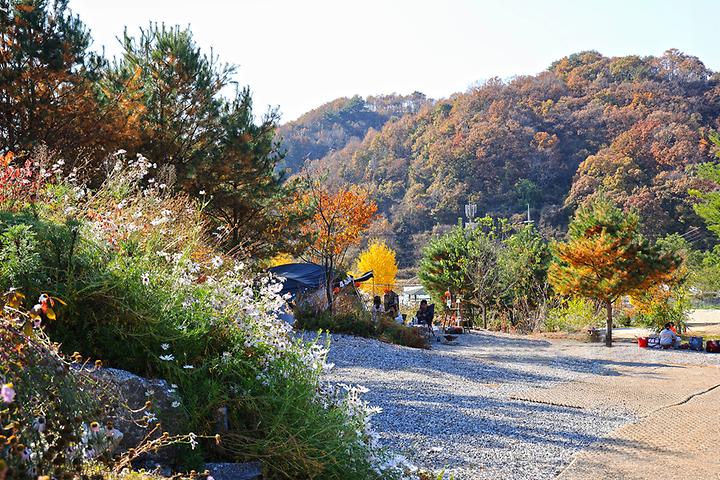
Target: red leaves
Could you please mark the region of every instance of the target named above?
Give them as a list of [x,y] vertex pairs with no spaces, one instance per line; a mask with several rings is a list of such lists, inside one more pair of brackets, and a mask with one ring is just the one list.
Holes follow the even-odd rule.
[[16,164],[16,159],[12,151],[4,155],[0,155],[0,204],[11,203],[11,204],[28,202],[32,201],[42,186],[43,180],[36,166],[28,159],[24,163]]

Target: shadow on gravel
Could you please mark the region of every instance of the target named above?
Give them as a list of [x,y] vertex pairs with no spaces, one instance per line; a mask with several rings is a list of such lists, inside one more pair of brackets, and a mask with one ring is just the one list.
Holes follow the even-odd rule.
[[[408,388],[400,388],[388,382],[366,382],[371,392],[382,392],[384,411],[376,417],[386,440],[414,438],[412,448],[419,450],[428,450],[435,445],[452,445],[454,450],[437,455],[457,467],[474,465],[462,460],[465,446],[477,449],[515,452],[516,456],[533,458],[534,453],[540,450],[547,453],[567,449],[578,451],[600,440],[608,452],[632,447],[638,451],[650,450],[649,446],[641,442],[604,438],[623,422],[613,423],[612,415],[606,416],[604,429],[593,429],[597,415],[578,409],[506,400],[478,395],[474,396],[451,394],[435,390],[425,391]],[[517,449],[522,443],[526,445],[520,454]],[[542,457],[535,457],[533,461],[541,461]],[[512,458],[516,462],[522,458]]]
[[[624,361],[557,355],[558,356],[535,355],[523,353],[521,354],[490,354],[480,357],[484,360],[501,363],[512,364],[539,365],[544,365],[550,368],[564,370],[573,372],[593,374],[603,376],[626,376],[629,374],[616,371],[616,367],[640,367],[655,368],[659,367],[676,368],[682,368],[682,366],[664,363],[648,362]],[[643,372],[644,377],[653,377],[646,372]]]
[[[478,332],[476,331],[469,334],[464,334],[459,337],[459,345],[450,347],[444,346],[440,346],[439,350],[444,350],[450,348],[476,347],[486,345],[493,348],[505,347],[512,348],[527,348],[534,349],[552,346],[552,343],[546,340],[528,338],[512,337],[503,335],[495,334],[491,332]],[[432,344],[435,349],[436,344]]]
[[[513,360],[508,360],[506,365],[500,365],[484,361],[485,357],[479,358],[460,358],[444,355],[428,355],[412,359],[411,363],[403,365],[391,364],[371,360],[362,365],[338,365],[339,368],[350,368],[356,366],[366,371],[369,379],[377,376],[373,371],[379,372],[400,371],[409,372],[424,376],[430,380],[434,378],[443,377],[448,379],[457,378],[468,380],[478,384],[517,383],[525,384],[529,387],[534,384],[561,381],[561,377],[512,368]],[[418,381],[422,381],[421,377]]]

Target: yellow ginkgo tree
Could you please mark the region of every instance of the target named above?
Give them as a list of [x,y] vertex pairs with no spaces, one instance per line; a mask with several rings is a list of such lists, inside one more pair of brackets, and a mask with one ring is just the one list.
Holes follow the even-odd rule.
[[395,283],[398,270],[395,252],[387,246],[385,242],[377,240],[372,240],[367,249],[360,254],[356,262],[354,275],[357,276],[369,271],[373,271],[374,277],[372,281],[360,284],[360,288],[367,292],[372,293],[374,287],[384,290],[390,288]]

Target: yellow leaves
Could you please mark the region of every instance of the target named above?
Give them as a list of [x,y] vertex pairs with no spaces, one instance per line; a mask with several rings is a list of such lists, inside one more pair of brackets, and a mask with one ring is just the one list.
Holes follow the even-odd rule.
[[16,312],[12,315],[19,315],[26,320],[22,324],[22,331],[24,335],[28,337],[32,336],[34,327],[39,327],[44,316],[47,320],[53,321],[57,319],[57,314],[53,307],[55,307],[55,301],[62,305],[66,305],[66,302],[58,298],[49,295],[45,293],[41,294],[36,304],[29,311],[23,311],[22,305],[25,295],[14,289],[7,292],[3,295],[4,301],[4,308]]
[[2,168],[6,168],[11,163],[14,158],[14,153],[10,151],[11,152],[8,152],[4,155],[0,155],[0,167]]
[[33,325],[31,320],[29,320],[24,323],[23,328],[23,334],[27,337],[31,337],[33,333]]
[[361,283],[360,288],[365,291],[371,292],[373,289],[373,285],[380,285],[386,288],[390,288],[395,282],[398,269],[395,252],[391,249],[382,241],[375,240],[371,242],[367,250],[363,251],[357,259],[354,275],[358,276],[372,269],[374,277],[372,282]]
[[16,290],[12,290],[5,293],[4,296],[5,302],[5,306],[9,307],[13,309],[17,310],[21,307],[22,303],[26,296],[20,292]]
[[276,266],[285,265],[289,264],[294,262],[294,259],[292,255],[285,253],[280,253],[274,257],[270,260],[268,268],[271,268]]
[[556,134],[551,135],[547,132],[539,131],[534,136],[533,143],[540,149],[548,149],[554,147],[558,142],[558,138]]

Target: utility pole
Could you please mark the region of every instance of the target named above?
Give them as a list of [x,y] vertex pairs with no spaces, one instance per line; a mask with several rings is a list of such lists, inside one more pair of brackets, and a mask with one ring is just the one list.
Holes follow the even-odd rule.
[[473,221],[477,213],[477,204],[465,204],[465,213],[467,220],[466,225],[465,223],[465,228],[473,228],[477,225]]
[[527,220],[522,223],[529,225],[530,225],[534,223],[532,219],[531,220],[530,210],[530,206],[528,202],[527,207]]

